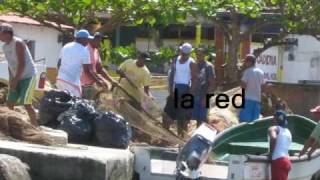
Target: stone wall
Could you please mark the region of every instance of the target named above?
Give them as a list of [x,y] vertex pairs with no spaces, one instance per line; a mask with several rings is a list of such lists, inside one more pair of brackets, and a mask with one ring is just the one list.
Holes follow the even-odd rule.
[[320,86],[318,85],[313,85],[291,84],[286,84],[274,83],[272,87],[271,86],[271,91],[276,95],[280,97],[287,102],[291,110],[296,114],[308,117],[312,117],[310,112],[308,111],[312,108],[318,105],[320,105]]

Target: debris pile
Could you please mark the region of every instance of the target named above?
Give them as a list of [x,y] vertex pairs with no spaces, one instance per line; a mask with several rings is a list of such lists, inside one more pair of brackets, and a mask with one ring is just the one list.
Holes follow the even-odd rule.
[[16,139],[33,143],[47,145],[52,145],[53,143],[52,139],[48,135],[44,133],[39,129],[35,127],[31,124],[28,116],[22,113],[8,109],[7,107],[0,107],[0,135],[2,139],[10,139],[10,137]]

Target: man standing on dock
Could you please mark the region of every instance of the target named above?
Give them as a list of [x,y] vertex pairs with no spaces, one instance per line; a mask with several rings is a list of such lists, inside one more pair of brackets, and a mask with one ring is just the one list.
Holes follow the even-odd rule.
[[261,92],[265,82],[264,81],[264,75],[263,71],[255,66],[256,61],[256,57],[252,54],[248,54],[245,59],[244,61],[246,68],[243,75],[241,79],[241,85],[245,90],[245,99],[244,108],[240,110],[239,117],[239,121],[242,122],[251,122],[259,118],[261,107],[260,102],[261,104]]
[[197,127],[199,127],[203,122],[207,122],[207,116],[208,108],[206,102],[206,95],[214,92],[214,84],[215,74],[213,66],[211,63],[205,60],[205,49],[203,48],[197,48],[196,51],[196,63],[198,67],[198,84],[195,97],[194,108],[192,114],[192,118],[197,121]]
[[13,28],[10,24],[2,23],[0,26],[0,40],[4,43],[3,47],[3,51],[8,62],[9,78],[9,89],[7,101],[7,105],[9,109],[13,109],[16,104],[20,104],[24,106],[30,118],[31,123],[36,126],[38,125],[36,118],[36,113],[32,105],[33,96],[36,80],[36,69],[30,52],[27,46],[23,40],[15,36],[14,37]]
[[[188,43],[184,43],[184,44],[180,46],[180,55],[172,62],[169,77],[169,97],[167,98],[167,102],[166,106],[164,110],[167,115],[173,120],[177,120],[178,134],[180,137],[184,137],[185,133],[188,129],[188,123],[191,118],[192,109],[188,109],[181,107],[181,103],[184,95],[189,94],[195,94],[197,83],[197,66],[193,59],[189,56],[193,50],[192,46]],[[177,107],[172,107],[171,104],[177,104]],[[164,118],[163,123],[166,124],[165,120]],[[172,102],[176,100],[178,102]]]

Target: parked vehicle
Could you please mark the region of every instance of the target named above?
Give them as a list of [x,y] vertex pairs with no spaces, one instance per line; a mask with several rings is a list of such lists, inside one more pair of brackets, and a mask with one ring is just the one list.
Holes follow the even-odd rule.
[[[209,160],[214,162],[207,163],[200,168],[201,174],[201,178],[206,180],[219,179],[224,180],[228,179],[255,180],[264,180],[270,178],[270,164],[267,158],[268,146],[267,133],[272,121],[272,117],[266,117],[251,123],[243,123],[226,130],[217,135],[213,143],[211,157]],[[292,133],[293,141],[289,152],[292,163],[292,168],[289,174],[289,179],[293,180],[310,180],[319,171],[320,157],[320,149],[313,154],[310,161],[305,155],[300,159],[296,156],[316,125],[314,121],[304,117],[296,115],[288,115],[289,128]],[[164,148],[145,146],[134,146],[135,158],[135,168],[136,175],[141,180],[153,179],[162,180],[175,180],[176,159],[179,151],[175,148]]]

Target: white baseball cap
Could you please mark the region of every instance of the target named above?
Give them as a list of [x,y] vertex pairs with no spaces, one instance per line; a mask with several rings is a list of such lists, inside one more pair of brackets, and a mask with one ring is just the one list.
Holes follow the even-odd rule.
[[182,53],[186,54],[190,54],[191,53],[193,49],[191,44],[187,43],[182,44],[179,48],[182,52]]

